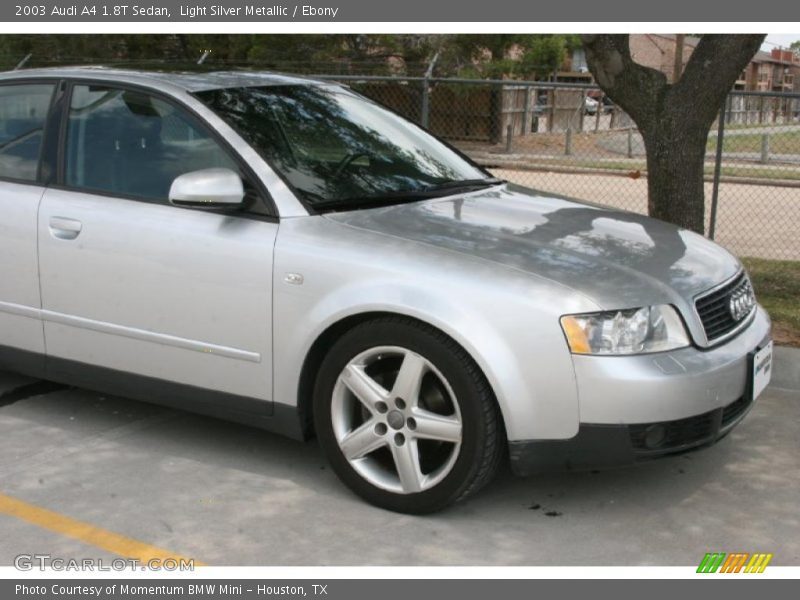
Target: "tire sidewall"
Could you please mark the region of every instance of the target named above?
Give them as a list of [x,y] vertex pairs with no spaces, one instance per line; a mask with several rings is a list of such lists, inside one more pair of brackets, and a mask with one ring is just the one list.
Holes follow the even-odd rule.
[[[475,477],[481,463],[487,434],[487,427],[483,402],[494,400],[485,398],[481,391],[484,387],[475,377],[480,375],[476,368],[469,369],[469,358],[463,351],[457,352],[434,332],[399,322],[388,321],[373,324],[365,323],[348,332],[333,345],[319,371],[314,391],[314,419],[316,432],[323,450],[336,473],[350,489],[371,503],[393,511],[421,514],[438,510],[459,498]],[[450,472],[440,483],[430,489],[412,494],[398,494],[376,487],[365,480],[353,468],[341,452],[333,430],[331,415],[333,390],[342,371],[353,358],[364,351],[377,346],[396,346],[416,352],[431,362],[450,385],[460,410],[462,421],[462,441],[458,457]]]

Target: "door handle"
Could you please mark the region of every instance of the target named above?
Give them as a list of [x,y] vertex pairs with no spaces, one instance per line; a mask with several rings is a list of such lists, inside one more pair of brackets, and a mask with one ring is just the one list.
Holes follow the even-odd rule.
[[62,217],[51,217],[49,221],[49,227],[51,235],[57,239],[68,240],[72,240],[78,237],[82,229],[82,223],[76,220]]

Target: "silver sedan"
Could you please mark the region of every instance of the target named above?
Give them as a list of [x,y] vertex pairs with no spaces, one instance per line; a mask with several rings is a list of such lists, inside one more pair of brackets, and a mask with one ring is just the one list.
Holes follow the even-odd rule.
[[342,86],[283,76],[253,73],[166,74],[98,69],[51,69],[0,74],[0,368],[230,419],[305,440],[315,434],[339,477],[355,492],[380,507],[414,513],[436,511],[481,489],[507,456],[517,473],[619,466],[713,444],[741,421],[770,378],[770,324],[738,259],[702,236],[632,213],[615,211],[506,184],[424,130]]

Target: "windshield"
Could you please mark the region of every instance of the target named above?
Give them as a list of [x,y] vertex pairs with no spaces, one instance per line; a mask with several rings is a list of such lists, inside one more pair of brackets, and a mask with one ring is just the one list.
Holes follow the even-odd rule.
[[260,153],[301,196],[313,208],[363,207],[451,193],[460,184],[476,186],[498,183],[478,167],[417,126],[372,102],[343,88],[319,85],[288,85],[209,90],[195,95],[227,122]]

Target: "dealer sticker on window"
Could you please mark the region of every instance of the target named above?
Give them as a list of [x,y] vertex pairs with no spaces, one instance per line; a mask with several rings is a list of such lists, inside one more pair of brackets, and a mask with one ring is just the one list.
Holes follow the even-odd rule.
[[755,353],[753,362],[752,387],[754,400],[762,393],[770,381],[772,369],[772,360],[773,344],[771,340],[764,348]]

